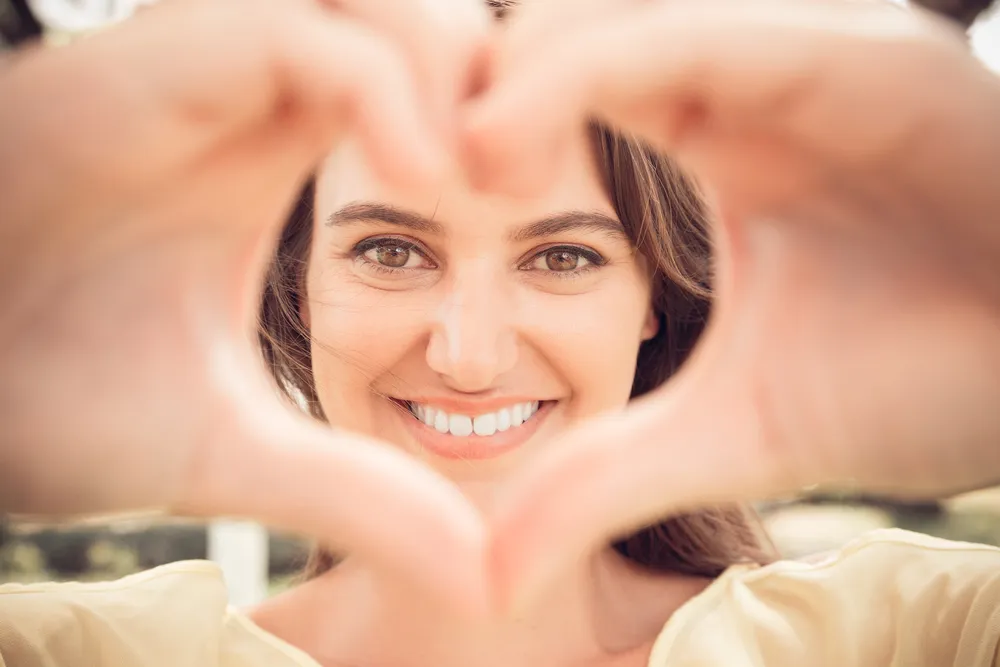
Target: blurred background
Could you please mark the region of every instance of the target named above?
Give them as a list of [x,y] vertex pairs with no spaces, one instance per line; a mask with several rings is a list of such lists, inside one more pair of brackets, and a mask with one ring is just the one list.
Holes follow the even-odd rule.
[[[0,525],[0,582],[30,582],[52,580],[98,581],[112,579],[173,561],[210,558],[222,567],[234,606],[251,605],[295,583],[309,553],[309,544],[292,536],[269,532],[254,524],[222,521],[209,524],[150,515],[55,525],[8,519]],[[806,494],[757,506],[768,532],[785,558],[797,558],[834,549],[866,532],[877,528],[897,527],[955,540],[1000,545],[1000,486],[934,503],[904,504],[852,494],[828,495]]]
[[[48,580],[108,580],[174,561],[208,558],[220,564],[230,590],[233,605],[250,605],[293,584],[309,553],[309,544],[293,537],[267,531],[254,524],[221,521],[210,524],[146,515],[55,525],[0,517],[0,582],[30,582]],[[809,494],[763,504],[757,507],[773,540],[786,558],[794,558],[834,549],[872,528],[899,527],[950,539],[1000,545],[1000,487],[933,503],[903,504],[846,493],[838,495]],[[31,5],[38,15],[46,16],[51,38],[57,43],[71,33],[85,32],[109,20],[118,20],[150,0],[17,0],[14,5]],[[972,48],[992,70],[1000,72],[1000,10],[995,6],[991,12],[979,14],[990,0],[921,0],[922,4],[948,14],[969,27]],[[0,12],[0,22],[12,18]]]

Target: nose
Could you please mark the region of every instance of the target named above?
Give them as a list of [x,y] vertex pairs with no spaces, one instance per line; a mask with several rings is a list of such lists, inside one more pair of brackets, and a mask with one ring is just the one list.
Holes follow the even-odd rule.
[[486,391],[495,386],[498,378],[515,366],[517,359],[517,336],[510,320],[512,310],[510,290],[486,262],[473,262],[454,271],[445,285],[445,293],[434,317],[426,357],[430,368],[440,374],[451,389],[469,393]]

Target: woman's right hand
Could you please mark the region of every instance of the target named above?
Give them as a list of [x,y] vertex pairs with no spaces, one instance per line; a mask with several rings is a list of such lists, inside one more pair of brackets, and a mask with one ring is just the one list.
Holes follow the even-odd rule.
[[[192,514],[245,516],[328,539],[331,546],[353,551],[434,592],[468,602],[481,590],[478,553],[483,541],[480,520],[456,489],[395,450],[320,426],[282,405],[259,363],[254,331],[262,273],[284,216],[310,171],[345,133],[355,133],[383,174],[403,187],[434,187],[448,162],[441,129],[462,90],[489,21],[467,0],[344,0],[334,9],[312,0],[176,1],[67,47],[19,52],[0,69],[0,291],[0,404],[2,408],[0,505],[5,512],[70,513],[161,507]],[[443,561],[441,551],[466,555]]]

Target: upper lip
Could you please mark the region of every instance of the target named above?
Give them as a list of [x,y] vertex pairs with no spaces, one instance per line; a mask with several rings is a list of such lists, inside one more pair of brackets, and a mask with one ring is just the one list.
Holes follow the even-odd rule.
[[518,404],[537,401],[541,403],[547,400],[535,397],[513,396],[502,396],[485,399],[466,400],[449,397],[396,398],[397,400],[407,403],[414,403],[435,408],[442,409],[451,414],[461,414],[471,416],[492,412]]

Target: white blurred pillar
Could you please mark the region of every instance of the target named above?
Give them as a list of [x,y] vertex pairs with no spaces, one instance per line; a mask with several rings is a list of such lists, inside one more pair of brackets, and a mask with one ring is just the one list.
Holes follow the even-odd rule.
[[268,586],[268,532],[262,525],[249,522],[220,520],[210,524],[208,530],[208,558],[220,566],[224,575],[229,594],[229,604],[240,608],[257,604],[267,598]]

